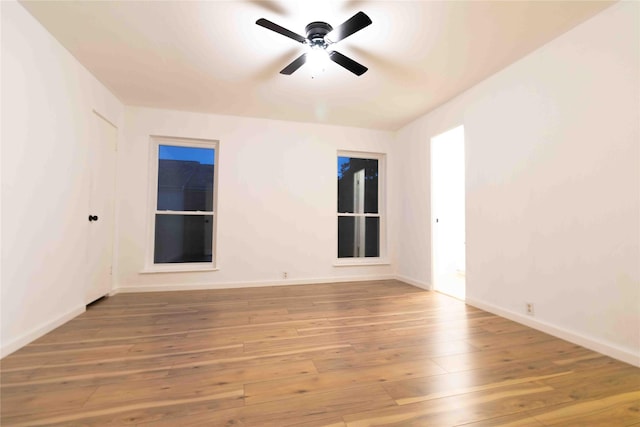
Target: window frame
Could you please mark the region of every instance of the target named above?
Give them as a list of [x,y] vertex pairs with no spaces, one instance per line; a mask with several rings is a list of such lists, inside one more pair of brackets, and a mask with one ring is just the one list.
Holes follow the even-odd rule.
[[[218,212],[217,208],[218,192],[219,141],[215,140],[150,135],[150,137],[147,223],[147,245],[143,273],[183,272],[200,271],[217,271],[217,232]],[[181,211],[157,210],[158,193],[159,147],[162,145],[196,148],[213,149],[214,153],[213,202],[212,211]],[[154,263],[156,214],[165,215],[209,215],[213,216],[212,233],[212,262],[160,263]]]
[[[335,159],[336,174],[334,203],[336,212],[335,231],[334,235],[336,240],[334,245],[335,255],[334,266],[338,267],[343,266],[383,265],[390,264],[387,258],[387,220],[386,197],[387,176],[386,169],[386,153],[344,150],[338,150]],[[345,157],[376,160],[378,161],[378,214],[366,213],[342,213],[338,212],[338,188],[337,184],[338,162],[338,157]],[[338,258],[338,219],[341,217],[375,217],[379,218],[379,257],[352,257]]]

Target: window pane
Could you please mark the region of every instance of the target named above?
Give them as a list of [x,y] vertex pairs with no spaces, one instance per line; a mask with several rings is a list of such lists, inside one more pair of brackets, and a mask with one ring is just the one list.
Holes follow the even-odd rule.
[[159,150],[158,179],[158,197],[157,210],[188,211],[213,211],[213,186],[215,149],[176,146],[160,145]]
[[338,157],[338,213],[378,213],[378,160],[374,159],[368,159],[344,157]]
[[338,258],[365,257],[379,257],[379,249],[380,217],[350,217],[339,216],[338,219]]
[[154,263],[174,263],[207,262],[212,262],[213,215],[169,215],[157,214],[155,226],[155,240]]

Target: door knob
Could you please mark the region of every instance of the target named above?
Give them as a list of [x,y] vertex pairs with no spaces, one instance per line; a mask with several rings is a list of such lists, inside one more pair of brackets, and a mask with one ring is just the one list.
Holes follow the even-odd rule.
[[89,219],[90,222],[99,220],[97,215],[89,215],[88,219]]

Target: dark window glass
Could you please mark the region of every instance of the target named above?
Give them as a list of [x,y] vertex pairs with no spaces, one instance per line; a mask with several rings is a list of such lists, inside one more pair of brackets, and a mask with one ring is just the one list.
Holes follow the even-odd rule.
[[158,182],[158,197],[157,210],[188,211],[213,211],[213,194],[215,149],[161,145],[159,145]]
[[348,216],[338,216],[338,258],[367,257],[379,257],[380,217]]
[[174,263],[207,262],[212,262],[213,215],[186,215],[156,214],[155,223],[155,240],[154,263]]
[[346,157],[338,157],[338,213],[378,213],[378,160]]

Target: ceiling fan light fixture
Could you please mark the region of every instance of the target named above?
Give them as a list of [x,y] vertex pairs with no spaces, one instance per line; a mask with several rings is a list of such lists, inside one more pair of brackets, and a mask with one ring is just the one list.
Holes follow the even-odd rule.
[[318,76],[325,71],[327,65],[329,61],[329,53],[324,47],[316,46],[311,45],[308,51],[307,56],[307,65],[311,73],[311,77],[314,78]]

